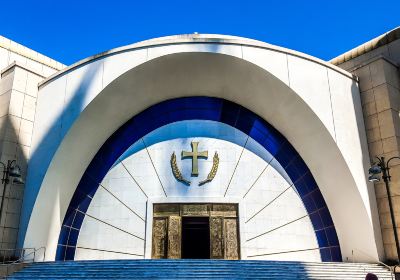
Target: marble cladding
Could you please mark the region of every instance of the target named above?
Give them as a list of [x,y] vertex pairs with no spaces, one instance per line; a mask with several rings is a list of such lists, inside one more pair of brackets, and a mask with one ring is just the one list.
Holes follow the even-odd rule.
[[[362,159],[364,135],[359,133],[357,121],[359,117],[357,101],[353,97],[359,93],[355,82],[350,75],[333,68],[320,61],[293,52],[247,45],[216,43],[206,43],[196,42],[196,44],[188,43],[157,45],[140,49],[126,49],[120,52],[110,52],[93,60],[89,59],[86,64],[78,64],[69,71],[42,85],[39,95],[33,145],[38,161],[32,164],[34,168],[27,183],[31,192],[29,198],[24,201],[27,209],[24,213],[23,223],[27,225],[33,209],[36,196],[41,186],[52,186],[52,183],[47,184],[42,175],[52,171],[48,165],[57,155],[57,149],[63,145],[66,136],[71,135],[74,123],[80,122],[83,111],[91,106],[100,95],[118,84],[141,68],[147,67],[144,63],[158,65],[159,61],[175,61],[175,55],[187,53],[188,60],[195,53],[214,53],[221,58],[221,64],[229,56],[236,58],[231,61],[240,59],[254,64],[265,70],[271,85],[271,90],[264,93],[272,105],[274,100],[282,100],[282,95],[273,85],[281,81],[290,87],[297,96],[307,104],[321,122],[321,129],[327,129],[345,158],[353,177],[357,177],[356,187],[362,195],[366,210],[370,210],[363,163],[357,159]],[[131,95],[135,101],[130,108],[111,113],[107,119],[117,124],[110,129],[105,123],[101,136],[90,140],[90,147],[84,148],[93,155],[98,148],[116,128],[124,123],[127,119],[159,99],[178,97],[181,93],[174,88],[178,84],[174,82],[170,86],[154,91],[158,94],[153,94],[153,86],[147,87],[149,100],[140,99],[147,94],[136,94],[130,88],[126,95],[122,88],[116,87],[114,93],[116,103],[110,102],[107,108],[129,103],[124,101]],[[246,108],[262,113],[265,120],[275,118],[274,110],[264,110],[261,100]],[[213,88],[214,82],[209,86],[205,81],[199,90],[195,90],[197,95],[220,95],[220,88]],[[221,91],[221,97],[235,102],[240,101],[242,97],[232,89]],[[335,194],[328,182],[323,184],[328,204],[331,199],[336,206]],[[262,96],[249,94],[255,90],[248,87],[250,104]],[[302,110],[298,110],[295,115],[299,118],[304,117]],[[65,181],[60,187],[76,185]],[[314,166],[319,175],[321,163]],[[288,136],[292,128],[281,132]],[[81,176],[73,174],[65,177],[74,178]],[[333,212],[333,217],[345,217]],[[86,166],[83,162],[80,167],[83,171]],[[56,240],[58,237],[53,236],[47,240]],[[194,93],[185,91],[184,95],[191,95]],[[104,110],[104,117],[111,111]],[[280,115],[275,121],[281,121]],[[236,190],[230,187],[229,192]],[[64,210],[68,206],[62,205]],[[22,230],[21,241],[24,235]],[[282,129],[279,124],[277,129]],[[140,107],[138,112],[136,105]],[[303,147],[303,143],[297,145]],[[347,254],[352,250],[347,250]]]
[[[74,158],[71,150],[60,156],[64,161],[67,157],[77,164],[64,169],[65,178],[57,180],[62,183],[56,185],[62,194],[77,182],[87,166],[88,160],[117,128],[134,115],[151,105],[168,98],[190,95],[198,75],[186,75],[184,80],[193,81],[190,86],[182,86],[184,93],[179,92],[179,82],[173,82],[176,75],[171,75],[171,85],[156,90],[156,84],[151,81],[152,74],[142,78],[146,83],[149,76],[149,87],[136,91],[131,87],[125,87],[125,79],[140,70],[152,65],[161,65],[167,74],[180,67],[167,68],[168,63],[180,63],[183,57],[197,61],[197,57],[207,57],[195,53],[213,53],[223,67],[234,63],[250,62],[264,69],[269,91],[259,91],[266,94],[257,94],[259,81],[245,78],[253,83],[247,89],[235,91],[230,86],[234,80],[239,81],[241,76],[234,76],[212,75],[212,79],[193,91],[198,95],[216,96],[242,104],[268,121],[272,122],[296,147],[309,165],[322,189],[328,205],[332,205],[332,215],[339,228],[341,244],[345,250],[344,256],[348,256],[353,247],[364,248],[363,242],[376,251],[374,241],[381,240],[379,236],[373,238],[367,234],[372,233],[368,227],[380,224],[370,221],[363,223],[360,215],[353,219],[360,222],[352,226],[357,229],[348,230],[346,216],[339,212],[349,212],[346,205],[355,205],[343,200],[338,203],[336,196],[339,189],[342,194],[355,186],[363,198],[363,206],[355,207],[369,212],[362,216],[370,218],[375,205],[371,205],[365,177],[365,166],[360,159],[368,161],[363,144],[365,140],[362,121],[357,102],[358,90],[355,79],[351,76],[320,61],[295,52],[269,47],[263,48],[249,44],[226,44],[219,42],[197,42],[156,45],[142,49],[129,48],[88,59],[85,63],[75,65],[67,72],[42,85],[39,95],[34,137],[32,145],[37,161],[33,163],[27,183],[29,191],[25,197],[22,223],[27,228],[29,220],[35,225],[43,225],[43,232],[39,230],[32,235],[29,231],[25,240],[25,229],[21,228],[20,243],[39,245],[51,243],[50,257],[53,253],[59,228],[58,221],[63,219],[65,213],[61,210],[59,217],[52,219],[42,219],[46,213],[35,214],[34,205],[35,199],[41,205],[46,201],[61,201],[61,209],[67,208],[70,198],[57,200],[49,195],[54,188],[54,182],[48,183],[47,178],[57,178],[49,174],[60,168],[49,168],[49,163],[57,161],[67,139],[74,139],[75,124],[81,123],[84,111],[97,104],[106,95],[113,96],[97,117],[78,136],[82,148],[81,159]],[[340,157],[329,157],[335,165],[348,167],[352,176],[344,177],[344,170],[337,170],[335,175],[325,169],[323,164],[314,159],[314,150],[336,151],[337,147],[340,151]],[[279,81],[292,88],[293,98],[288,93],[288,102],[274,108],[268,108],[268,104],[279,104],[287,87],[281,87]],[[303,106],[303,101],[315,114],[309,114],[303,109],[293,110],[294,114],[276,114],[274,110],[291,109]],[[296,121],[304,118],[306,125],[299,136],[294,133],[302,125],[296,125]],[[329,131],[329,141],[319,141],[326,135],[311,131],[316,128],[321,132]],[[368,228],[368,232],[363,239],[353,238],[360,232],[367,232],[361,224]],[[257,172],[241,164],[237,170],[243,172]],[[334,149],[327,149],[327,143],[331,140],[330,135],[335,140]],[[312,135],[314,143],[307,145],[310,141],[304,141],[303,135]],[[335,178],[350,178],[349,182],[337,184]],[[234,196],[237,189],[229,187],[227,195]],[[240,184],[241,177],[235,177],[230,184]],[[219,88],[214,88],[214,80],[224,80],[228,82],[215,83]],[[221,73],[230,75],[231,66]],[[314,120],[314,116],[317,121],[314,126],[307,120]],[[119,105],[120,110],[107,110]],[[83,136],[90,128],[90,137]],[[148,161],[144,163],[151,168],[152,163]],[[154,185],[163,185],[156,179]],[[298,97],[300,102],[290,103]],[[286,120],[287,116],[294,116],[290,121]],[[40,190],[45,196],[37,196]],[[335,184],[340,185],[344,189],[336,188]],[[53,229],[44,232],[48,227]],[[125,102],[131,98],[133,102]],[[345,161],[341,163],[343,154]],[[163,73],[160,77],[168,76]],[[243,159],[247,156],[244,152]]]
[[[160,202],[222,202],[239,204],[239,222],[242,259],[268,259],[321,261],[319,250],[278,254],[283,252],[306,249],[318,248],[314,230],[301,199],[293,188],[284,171],[269,164],[262,158],[240,145],[224,140],[200,137],[188,137],[159,142],[143,148],[126,157],[109,171],[95,194],[84,219],[78,239],[75,259],[108,259],[131,258],[151,258],[152,204]],[[191,159],[181,159],[181,150],[191,151],[190,143],[194,141],[199,142],[199,151],[208,150],[208,159],[199,159],[199,177],[191,177]],[[171,172],[170,159],[174,151],[177,157],[177,164],[185,178],[192,181],[190,186],[177,181]],[[198,183],[206,177],[213,164],[212,160],[215,152],[219,155],[219,165],[217,173],[212,182],[199,186]]]

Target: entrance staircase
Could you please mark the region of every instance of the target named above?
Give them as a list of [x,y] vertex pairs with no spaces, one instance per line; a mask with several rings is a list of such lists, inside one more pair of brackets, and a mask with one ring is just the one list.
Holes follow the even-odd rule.
[[375,273],[379,279],[392,279],[391,274],[385,267],[374,264],[348,263],[316,263],[271,261],[249,261],[245,260],[239,261],[217,260],[99,260],[97,261],[82,261],[48,262],[34,263],[8,277],[7,279],[32,279],[36,280],[45,279],[139,279],[260,279],[330,279],[345,280],[365,279],[366,273]]

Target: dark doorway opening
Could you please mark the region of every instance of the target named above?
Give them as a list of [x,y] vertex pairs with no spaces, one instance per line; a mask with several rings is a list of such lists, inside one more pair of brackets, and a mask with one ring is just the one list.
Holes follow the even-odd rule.
[[182,258],[187,259],[210,259],[210,241],[209,218],[207,217],[182,217]]

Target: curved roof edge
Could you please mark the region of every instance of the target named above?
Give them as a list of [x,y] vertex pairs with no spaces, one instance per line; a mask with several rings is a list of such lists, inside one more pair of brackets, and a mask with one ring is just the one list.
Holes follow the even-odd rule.
[[338,65],[355,58],[371,51],[380,47],[388,44],[400,38],[400,26],[399,26],[369,41],[365,43],[330,60],[331,64]]
[[216,43],[245,46],[262,48],[292,55],[320,64],[344,75],[352,79],[357,80],[356,76],[330,63],[312,56],[296,51],[273,45],[260,41],[242,37],[214,34],[199,34],[196,33],[192,34],[187,34],[168,36],[151,39],[116,48],[85,58],[61,70],[39,83],[39,87],[41,87],[58,77],[71,71],[83,65],[98,59],[124,52],[131,50],[168,45],[208,43],[212,44]]

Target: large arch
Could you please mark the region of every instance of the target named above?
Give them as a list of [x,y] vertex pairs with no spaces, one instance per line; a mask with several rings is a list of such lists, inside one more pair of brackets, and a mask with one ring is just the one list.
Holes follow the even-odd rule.
[[46,172],[33,208],[24,242],[25,246],[39,247],[44,245],[48,248],[46,258],[53,260],[55,256],[59,232],[70,202],[81,177],[98,150],[113,132],[144,109],[170,99],[192,96],[204,96],[222,98],[245,107],[268,122],[280,131],[294,147],[307,164],[318,185],[331,213],[337,232],[344,259],[352,257],[353,250],[360,250],[366,254],[357,256],[357,260],[375,261],[379,259],[380,245],[376,235],[370,204],[366,205],[360,190],[347,163],[328,129],[304,100],[282,81],[270,73],[253,64],[233,56],[211,53],[188,52],[167,55],[146,62],[124,73],[99,92],[74,121],[71,127],[61,141]]
[[311,220],[319,246],[322,261],[341,261],[342,259],[336,232],[329,210],[313,177],[305,163],[285,137],[265,121],[250,111],[234,103],[216,98],[206,97],[186,97],[164,101],[149,108],[132,118],[118,129],[102,146],[93,159],[86,170],[75,191],[70,203],[62,225],[58,242],[56,260],[73,260],[79,233],[87,210],[99,186],[106,174],[128,148],[149,133],[165,125],[184,120],[207,120],[220,122],[231,126],[241,131],[252,138],[268,151],[284,169],[289,176],[303,203]]

